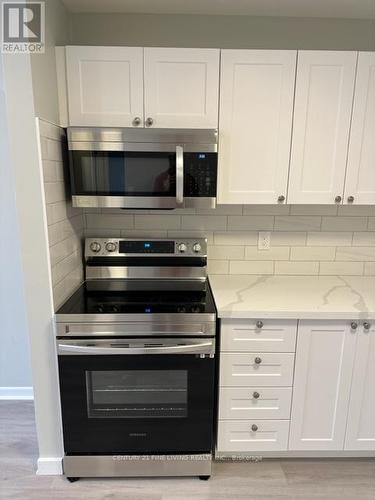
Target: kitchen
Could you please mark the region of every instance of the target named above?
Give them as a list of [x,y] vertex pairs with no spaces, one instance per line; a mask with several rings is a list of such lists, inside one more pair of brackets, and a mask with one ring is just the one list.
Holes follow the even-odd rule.
[[[196,5],[197,12],[133,13],[125,1],[121,12],[85,12],[82,3],[65,1],[65,7],[46,2],[47,34],[51,12],[55,12],[56,33],[45,55],[33,54],[31,64],[22,57],[4,56],[8,107],[18,118],[26,116],[22,129],[25,149],[9,143],[14,160],[35,166],[14,168],[29,330],[37,432],[39,441],[38,480],[61,473],[71,479],[98,476],[212,476],[207,485],[226,474],[262,475],[258,466],[278,472],[305,466],[306,478],[323,467],[361,468],[373,472],[375,448],[373,372],[375,308],[375,184],[373,164],[374,96],[374,22],[366,19],[359,7],[336,20],[327,7],[316,14],[285,5],[285,13],[277,19],[279,33],[271,33],[276,11],[262,12],[254,1],[245,27],[236,15],[204,16]],[[83,449],[97,441],[90,428],[109,437],[119,425],[131,425],[123,413],[108,422],[94,414],[101,408],[88,400],[91,388],[101,384],[93,363],[116,367],[115,358],[142,359],[141,349],[155,349],[150,356],[159,367],[160,359],[193,359],[216,368],[207,383],[211,412],[206,430],[212,443],[202,449],[192,430],[189,446],[139,447],[128,457],[190,454],[207,455],[187,464],[177,460],[146,467],[139,461],[130,465],[124,457],[113,466],[113,456],[126,457],[129,443],[118,449]],[[190,385],[194,369],[189,365],[172,379],[181,386],[160,389],[159,393],[176,392],[176,410],[188,424],[203,407],[194,404]],[[66,402],[65,380],[62,376],[67,360],[86,373],[86,390],[73,394],[74,403]],[[22,73],[34,96],[32,104],[27,93],[12,97],[9,90]],[[69,297],[82,287],[84,278],[93,289],[71,303]],[[62,34],[61,10],[69,12],[69,37]],[[192,349],[189,354],[162,355],[157,349]],[[214,313],[218,325],[213,334],[204,317]],[[75,450],[77,428],[68,434],[75,421],[84,444]],[[117,166],[127,161],[126,183],[133,189],[124,192],[124,173]],[[179,26],[164,31],[162,25],[178,17]],[[176,440],[180,433],[172,429],[179,418],[166,418]],[[144,316],[155,316],[157,336]],[[194,353],[195,342],[214,349]],[[79,416],[72,411],[78,400],[85,408]],[[93,473],[103,462],[109,456],[104,474]],[[205,19],[212,24],[208,34],[201,34]],[[261,34],[247,31],[258,24],[264,28]],[[197,402],[206,386],[196,384]],[[321,497],[334,498],[329,484]],[[104,349],[104,356],[94,356],[90,349]],[[82,479],[70,488],[94,484]],[[131,335],[125,333],[127,317],[131,323]],[[186,335],[190,316],[195,328]],[[166,183],[164,165],[171,171]]]

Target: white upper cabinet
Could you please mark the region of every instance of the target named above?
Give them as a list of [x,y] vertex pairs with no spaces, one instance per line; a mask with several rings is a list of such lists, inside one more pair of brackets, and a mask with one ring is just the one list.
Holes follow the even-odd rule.
[[364,322],[365,327],[361,326],[358,338],[355,363],[352,382],[346,437],[345,449],[350,450],[375,450],[375,322],[372,320],[372,327],[370,322]]
[[296,356],[291,423],[289,445],[289,450],[342,450],[344,445],[348,407],[357,335],[348,322],[300,321],[299,325]]
[[69,124],[76,126],[113,126],[130,127],[139,122],[138,126],[143,126],[143,48],[116,47],[67,46],[66,51],[66,70],[67,80]]
[[219,161],[218,184],[218,203],[241,204],[263,204],[282,203],[286,200],[292,123],[294,89],[296,65],[296,51],[256,50],[223,50],[221,61],[220,112],[219,127]]
[[345,189],[345,202],[357,204],[375,204],[375,52],[359,53],[351,132],[350,137],[347,171]]
[[[356,69],[357,52],[307,51],[300,51],[298,57],[292,145],[288,198],[288,203],[321,204],[340,203],[343,196],[346,165]],[[367,153],[368,160],[371,153]]]
[[161,48],[144,48],[145,98],[145,125],[159,128],[217,128],[218,123],[219,69],[220,49]]

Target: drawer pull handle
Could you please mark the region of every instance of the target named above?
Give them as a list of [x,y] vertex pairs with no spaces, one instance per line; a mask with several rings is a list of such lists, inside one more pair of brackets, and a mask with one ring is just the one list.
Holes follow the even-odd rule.
[[259,329],[261,329],[264,325],[262,321],[257,321],[256,323],[256,327]]
[[260,396],[261,395],[257,392],[253,392],[253,397],[254,399],[258,399]]
[[255,357],[254,361],[256,365],[257,363],[258,365],[262,363],[262,359],[259,357]]
[[363,328],[366,330],[370,330],[371,326],[372,325],[368,322],[364,322],[363,324]]
[[254,423],[251,427],[251,430],[255,432],[258,430],[258,426],[255,424]]
[[352,330],[356,330],[358,327],[358,323],[354,321],[352,322],[351,323],[351,328]]

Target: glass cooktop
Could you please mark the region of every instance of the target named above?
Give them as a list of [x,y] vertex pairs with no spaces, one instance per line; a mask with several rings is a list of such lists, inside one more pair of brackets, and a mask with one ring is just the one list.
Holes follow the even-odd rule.
[[163,313],[215,313],[216,311],[212,295],[208,285],[207,291],[96,291],[88,290],[84,282],[79,289],[60,307],[56,314],[137,314],[144,313],[148,314]]

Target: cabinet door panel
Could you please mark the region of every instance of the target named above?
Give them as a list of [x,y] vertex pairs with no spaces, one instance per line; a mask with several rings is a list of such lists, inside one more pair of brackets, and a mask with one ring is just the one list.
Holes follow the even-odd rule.
[[355,77],[357,52],[300,51],[298,57],[291,160],[289,181],[288,202],[294,204],[334,204],[336,196],[343,196],[350,125]]
[[220,100],[218,202],[237,204],[259,204],[276,203],[281,195],[286,198],[289,163],[296,61],[296,51],[238,50],[222,50]]
[[358,61],[357,74],[349,148],[348,161],[345,190],[345,201],[347,202],[348,197],[353,196],[355,204],[375,204],[375,93],[375,52],[369,53],[360,53]]
[[216,49],[158,48],[145,48],[145,117],[153,119],[152,127],[163,128],[218,128],[219,63],[220,50]]
[[344,446],[345,430],[356,339],[356,333],[350,329],[350,325],[345,322],[300,321],[298,332],[291,423],[291,428],[289,446],[290,450],[342,450]]
[[373,325],[370,331],[362,330],[359,335],[358,340],[354,367],[348,418],[345,449],[350,450],[375,450],[375,321],[372,321]]
[[68,46],[66,50],[66,60],[69,114],[69,124],[75,126],[115,126],[128,127],[132,126],[135,117],[139,117],[143,124],[143,48],[121,47],[108,47]]

